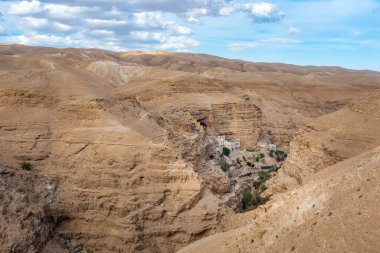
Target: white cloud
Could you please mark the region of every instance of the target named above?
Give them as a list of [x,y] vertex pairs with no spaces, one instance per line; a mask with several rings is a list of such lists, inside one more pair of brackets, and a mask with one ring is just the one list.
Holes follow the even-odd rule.
[[298,44],[303,42],[299,40],[298,40],[283,38],[271,38],[267,39],[263,39],[259,41],[263,43],[282,45],[291,44]]
[[73,28],[71,26],[57,22],[53,22],[53,28],[57,29],[58,31],[65,32],[69,31]]
[[46,4],[43,9],[46,11],[47,15],[53,18],[58,19],[72,19],[76,18],[84,12],[90,8],[82,7],[74,7],[68,6],[61,4]]
[[200,24],[201,23],[199,19],[193,16],[191,16],[187,18],[187,20],[189,23],[196,24]]
[[297,34],[301,32],[300,29],[299,29],[295,27],[289,27],[288,32],[290,34]]
[[[199,23],[202,16],[212,15],[229,0],[185,0],[181,1],[167,0],[154,1],[150,0],[83,0],[79,1],[43,0],[25,0],[23,1],[13,1],[8,14],[20,16],[18,20],[19,28],[25,34],[18,36],[8,36],[9,40],[31,45],[36,45],[40,43],[44,45],[76,47],[97,46],[101,48],[111,49],[131,47],[135,49],[185,50],[189,48],[198,46],[199,42],[191,38],[193,30],[177,21],[179,17],[193,23]],[[174,17],[168,13],[174,13],[178,18]]]
[[41,4],[40,2],[36,0],[31,0],[33,1],[23,1],[15,3],[14,3],[11,5],[8,13],[10,14],[17,15],[25,15],[38,13],[42,11]]
[[132,18],[132,22],[137,26],[146,28],[147,27],[152,27],[150,28],[157,27],[162,27],[166,25],[166,22],[160,12],[141,12],[137,13],[133,13]]
[[[47,0],[33,0],[29,1],[23,1],[12,4],[10,14],[25,15],[45,11],[45,15],[59,19],[70,19],[74,18],[78,15],[96,8],[100,9],[99,14],[111,16],[114,15],[118,16],[127,13],[153,13],[157,12],[174,13],[182,17],[190,23],[200,24],[200,17],[206,16],[231,15],[237,12],[245,12],[256,22],[272,22],[280,20],[283,16],[283,12],[279,11],[276,5],[267,2],[251,3],[241,3],[235,0],[158,0],[83,0],[79,1]],[[110,10],[110,5],[113,8]]]
[[63,40],[68,40],[63,44],[68,44],[70,43],[66,43],[70,40],[68,38],[64,38],[53,35],[45,35],[35,34],[25,35],[26,34],[23,35],[8,37],[8,41],[12,43],[17,43],[31,45],[57,45],[62,44]]
[[254,42],[234,42],[229,44],[229,49],[232,51],[240,51],[248,49],[256,48],[258,45],[258,43]]
[[52,31],[65,32],[69,31],[73,28],[72,27],[68,25],[53,21],[54,22],[50,22],[49,20],[42,18],[27,17],[23,18],[21,23],[23,26],[33,30],[39,30]]
[[282,38],[269,38],[267,39],[262,39],[257,41],[239,42],[234,42],[229,44],[228,46],[229,50],[234,51],[240,51],[261,47],[272,46],[281,46],[295,44],[299,44],[303,42],[301,41],[292,39]]
[[6,31],[4,27],[0,25],[0,35],[2,35],[6,34]]
[[117,20],[113,19],[109,20],[103,19],[86,19],[85,21],[89,26],[94,27],[111,27],[125,25],[129,23],[125,20]]
[[174,24],[175,25],[171,26],[174,32],[175,32],[181,35],[191,35],[193,33],[191,29],[187,27],[182,26]]
[[22,24],[23,26],[34,29],[39,29],[48,25],[49,23],[47,19],[38,18],[30,17],[25,17],[24,19],[23,17]]
[[92,35],[99,36],[115,36],[115,33],[112,31],[111,31],[104,29],[100,29],[102,30],[93,30],[90,32]]
[[200,24],[200,20],[199,18],[203,16],[206,16],[208,13],[209,12],[208,9],[204,8],[196,8],[194,9],[188,10],[185,14],[185,19],[190,23],[196,24]]
[[190,47],[195,47],[199,45],[199,42],[185,36],[168,36],[163,33],[157,32],[135,31],[131,33],[132,37],[139,40],[146,41],[158,41],[160,44],[154,47],[153,48],[153,49],[158,50],[178,50],[183,51]]
[[171,36],[167,38],[166,37],[165,42],[164,41],[161,45],[154,47],[158,50],[184,50],[190,47],[195,47],[199,45],[199,42],[193,39],[183,36]]
[[164,40],[164,34],[159,32],[155,32],[139,31],[132,31],[131,34],[132,37],[136,39],[144,41],[153,40],[159,41],[163,42]]
[[106,12],[107,15],[110,16],[119,16],[123,14],[119,9],[114,6],[113,6],[111,11]]
[[228,6],[224,7],[219,10],[219,14],[223,16],[227,16],[233,14],[236,10],[237,9],[233,6]]
[[268,18],[272,17],[275,13],[276,16],[277,7],[275,5],[268,3],[257,3],[251,4],[247,3],[249,4],[243,4],[244,9],[249,10],[254,16],[262,18]]
[[100,41],[96,39],[83,38],[80,34],[76,35],[64,36],[49,35],[33,33],[25,34],[17,36],[12,36],[6,37],[5,43],[14,43],[30,45],[40,45],[56,47],[74,47],[97,48],[101,48],[118,51],[127,50],[123,47],[118,44],[118,43],[110,41],[108,42]]
[[60,0],[40,0],[41,2],[46,3],[55,3],[60,2],[63,4],[73,6],[94,6],[96,5],[103,8],[114,6],[121,11],[135,12],[144,11],[157,11],[168,12],[172,13],[183,14],[190,10],[204,8],[210,10],[216,9],[232,1],[230,0],[70,0],[66,1]]
[[237,12],[243,12],[247,14],[255,22],[261,23],[270,22],[277,22],[281,20],[285,16],[284,12],[280,11],[276,5],[269,3],[264,2],[258,3],[241,3],[231,2],[230,4],[223,7],[219,11],[219,15],[226,16],[232,15]]

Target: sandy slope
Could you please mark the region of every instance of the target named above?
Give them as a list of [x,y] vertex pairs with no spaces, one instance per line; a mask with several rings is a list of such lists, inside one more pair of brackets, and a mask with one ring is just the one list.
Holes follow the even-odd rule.
[[[354,71],[333,67],[300,67],[291,65],[254,63],[224,59],[207,55],[133,52],[121,53],[92,49],[60,49],[0,44],[0,164],[12,170],[23,160],[31,161],[37,174],[43,175],[42,190],[51,181],[56,200],[53,213],[46,212],[56,220],[55,229],[48,237],[42,236],[35,248],[45,247],[43,252],[67,251],[110,252],[174,252],[200,239],[219,232],[234,229],[227,233],[214,235],[222,240],[206,239],[189,247],[215,250],[225,246],[232,252],[238,252],[239,247],[251,250],[253,245],[260,250],[302,249],[302,240],[294,245],[287,244],[296,235],[305,233],[311,222],[327,226],[321,217],[312,215],[313,211],[309,203],[314,203],[323,216],[330,206],[340,219],[334,219],[336,227],[341,227],[346,239],[362,237],[352,232],[346,216],[357,211],[348,196],[359,188],[368,192],[358,202],[376,197],[376,170],[368,182],[369,174],[376,163],[377,153],[362,156],[345,166],[328,167],[336,163],[378,146],[378,100],[364,98],[380,89],[380,74],[366,71]],[[209,138],[220,134],[240,139],[245,148],[262,139],[287,149],[291,147],[289,162],[268,191],[274,193],[299,186],[296,179],[305,183],[301,188],[274,197],[268,205],[256,211],[237,215],[223,203],[223,195],[233,187],[224,172],[210,168],[206,162],[214,145]],[[6,243],[0,245],[0,251],[7,251],[14,241],[22,253],[31,247],[30,240],[16,240],[17,231],[10,231]],[[355,215],[355,219],[367,217],[369,233],[374,225],[376,205],[362,207],[361,215]],[[328,229],[315,229],[314,237],[324,238],[330,236]],[[19,233],[34,233],[34,225]],[[355,173],[361,180],[353,180],[349,173]],[[379,245],[370,241],[368,251]],[[7,220],[8,214],[0,214],[0,220]],[[358,241],[354,249],[365,249]],[[303,147],[303,139],[308,140],[309,146]],[[333,230],[332,239],[341,235]],[[332,247],[337,247],[343,242],[338,240]],[[342,204],[332,205],[341,198]],[[344,206],[352,204],[346,213]],[[296,206],[306,206],[298,212]],[[374,163],[364,163],[372,158]],[[319,164],[311,169],[309,164]],[[347,148],[357,143],[356,148]],[[236,248],[235,242],[242,242]]]

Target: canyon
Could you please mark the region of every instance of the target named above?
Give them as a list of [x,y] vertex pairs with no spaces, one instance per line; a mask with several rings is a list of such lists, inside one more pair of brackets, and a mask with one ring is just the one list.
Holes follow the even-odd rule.
[[[349,70],[337,67],[296,66],[283,64],[255,63],[200,54],[159,52],[116,52],[94,49],[62,49],[1,44],[0,49],[0,176],[1,201],[0,224],[1,252],[263,252],[375,252],[379,247],[379,218],[380,110],[380,72]],[[268,200],[255,208],[239,212],[228,204],[229,199],[239,202],[241,197],[230,175],[219,167],[221,156],[217,149],[217,138],[222,135],[240,142],[242,151],[255,147],[259,143],[274,144],[289,155],[278,170],[272,174],[262,195]],[[19,168],[22,161],[31,164],[30,171]]]

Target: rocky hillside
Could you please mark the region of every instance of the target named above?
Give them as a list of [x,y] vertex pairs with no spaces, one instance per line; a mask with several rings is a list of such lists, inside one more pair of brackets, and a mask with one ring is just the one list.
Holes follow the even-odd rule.
[[[288,210],[289,215],[298,215],[295,207],[307,200],[306,192],[317,195],[326,189],[317,184],[331,184],[326,175],[304,190],[298,189],[281,197],[272,196],[273,200],[255,211],[237,215],[225,203],[225,197],[235,195],[231,179],[220,169],[210,165],[216,150],[216,136],[225,134],[230,140],[239,139],[244,148],[253,146],[258,142],[274,143],[286,150],[291,149],[290,156],[283,169],[273,181],[273,188],[291,189],[288,181],[295,182],[294,187],[310,181],[316,172],[332,171],[331,178],[347,170],[327,170],[329,166],[374,148],[378,145],[377,120],[378,106],[369,102],[377,99],[359,100],[380,90],[380,73],[323,67],[302,67],[278,64],[263,64],[224,59],[206,55],[163,53],[158,54],[139,52],[121,53],[91,49],[60,49],[11,45],[0,45],[0,164],[5,168],[14,168],[21,178],[12,183],[7,175],[0,175],[2,187],[8,190],[16,204],[27,205],[19,199],[32,199],[33,217],[52,217],[48,219],[38,219],[24,230],[17,227],[22,215],[15,218],[12,209],[0,214],[0,226],[5,243],[1,246],[0,251],[8,251],[17,244],[20,252],[95,252],[174,252],[202,238],[240,226],[253,219],[263,227],[269,218],[273,224],[282,224],[286,217],[279,216],[279,210]],[[35,173],[37,178],[21,196],[18,187],[29,173]],[[358,187],[373,197],[376,189],[371,184],[377,181],[374,173],[367,186]],[[33,165],[32,171],[21,171],[17,169],[24,160]],[[318,208],[340,197],[339,193],[323,200]],[[352,165],[353,174],[369,173],[370,169],[361,171]],[[334,186],[348,185],[349,181],[339,179]],[[294,234],[281,234],[284,244]],[[262,239],[253,239],[255,243],[246,248],[263,243]],[[356,183],[361,184],[367,182],[364,174]],[[271,205],[273,210],[266,214],[260,213]],[[28,238],[29,231],[41,233]],[[343,212],[342,206],[336,205],[336,212]],[[280,226],[293,229],[294,223]],[[376,217],[369,213],[365,216],[371,220]],[[13,223],[15,229],[5,229]],[[266,250],[269,246],[265,245],[258,249]],[[213,242],[210,247],[220,247]],[[330,141],[337,138],[339,142]]]
[[[290,144],[290,155],[279,175],[274,178],[272,187],[273,195],[269,202],[252,212],[233,217],[229,222],[227,232],[214,235],[199,241],[187,247],[179,252],[311,252],[369,252],[376,252],[380,245],[377,239],[379,235],[380,217],[379,213],[380,207],[379,202],[375,200],[379,194],[380,136],[378,131],[380,106],[380,94],[378,93],[360,99],[338,111],[320,118],[300,131]],[[294,188],[279,194],[273,191],[281,186],[285,189]],[[295,187],[287,177],[293,178],[298,183]]]
[[329,167],[315,175],[310,182],[294,190],[273,196],[270,202],[252,212],[246,213],[239,217],[235,217],[229,223],[229,227],[226,232],[207,237],[190,245],[178,252],[280,252],[377,252],[380,244],[378,239],[379,235],[380,217],[379,213],[380,207],[379,202],[375,200],[380,193],[378,185],[379,180],[380,148],[376,148],[362,154]]
[[380,123],[380,94],[378,93],[359,99],[340,110],[322,117],[311,124],[306,126],[292,141],[290,145],[291,150],[291,154],[284,167],[284,172],[292,177],[296,178],[300,182],[307,182],[309,176],[322,170],[329,166],[353,157],[377,147],[380,146],[380,131],[378,131]]

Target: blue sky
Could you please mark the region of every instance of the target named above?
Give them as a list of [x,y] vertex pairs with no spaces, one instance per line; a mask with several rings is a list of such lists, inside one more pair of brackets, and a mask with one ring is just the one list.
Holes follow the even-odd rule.
[[357,69],[365,69],[380,70],[380,0],[274,0],[270,1],[238,0],[75,0],[68,1],[51,0],[29,0],[25,1],[0,1],[0,42],[60,47],[88,47],[115,50],[139,50],[184,51],[212,54],[224,57],[260,62],[280,62],[304,65],[334,65]]

